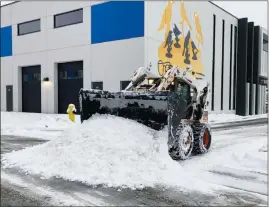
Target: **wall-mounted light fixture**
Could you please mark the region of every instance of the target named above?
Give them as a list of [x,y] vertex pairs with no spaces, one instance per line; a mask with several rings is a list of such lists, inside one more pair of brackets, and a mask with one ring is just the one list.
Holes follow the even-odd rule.
[[50,80],[48,79],[50,78],[46,77],[42,79],[44,80],[42,81],[48,82]]

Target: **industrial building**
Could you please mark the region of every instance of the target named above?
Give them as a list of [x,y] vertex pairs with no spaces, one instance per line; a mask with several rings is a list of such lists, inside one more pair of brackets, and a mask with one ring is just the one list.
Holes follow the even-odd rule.
[[194,71],[204,73],[211,86],[211,113],[234,113],[240,115],[249,115],[265,113],[265,105],[267,82],[268,58],[268,32],[254,22],[248,22],[247,17],[239,19],[211,2],[207,1],[93,1],[20,1],[5,5],[1,7],[1,111],[16,111],[42,113],[65,113],[69,103],[74,103],[78,108],[78,93],[81,87],[117,91],[123,89],[129,82],[131,76],[136,69],[143,66],[147,67],[151,61],[153,72],[158,75],[163,75],[163,68],[157,66],[159,61],[166,62],[185,68],[190,65]]

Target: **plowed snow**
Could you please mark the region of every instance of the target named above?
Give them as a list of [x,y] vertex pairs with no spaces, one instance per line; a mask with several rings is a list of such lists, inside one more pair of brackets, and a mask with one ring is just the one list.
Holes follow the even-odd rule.
[[20,167],[23,171],[34,174],[39,174],[46,178],[55,176],[70,180],[83,182],[92,185],[96,185],[100,184],[112,187],[128,187],[132,188],[151,187],[157,185],[182,186],[188,190],[193,189],[203,191],[209,193],[214,186],[199,180],[198,178],[189,177],[180,164],[172,160],[167,153],[167,135],[164,130],[163,132],[157,132],[133,121],[111,116],[95,116],[81,125],[74,125],[71,129],[67,130],[59,137],[44,144],[3,155],[2,163],[6,168],[15,166]]

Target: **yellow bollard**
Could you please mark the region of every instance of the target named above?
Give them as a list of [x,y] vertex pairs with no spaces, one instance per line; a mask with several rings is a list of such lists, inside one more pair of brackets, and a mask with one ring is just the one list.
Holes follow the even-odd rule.
[[68,107],[67,111],[69,118],[72,122],[75,122],[75,113],[73,112],[76,112],[76,109],[74,104],[69,104]]

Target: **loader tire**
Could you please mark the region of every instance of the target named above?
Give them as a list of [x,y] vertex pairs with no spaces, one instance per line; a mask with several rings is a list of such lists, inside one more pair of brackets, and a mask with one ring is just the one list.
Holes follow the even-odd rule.
[[192,128],[190,125],[186,125],[180,124],[175,135],[175,139],[172,148],[169,149],[169,153],[170,157],[174,160],[184,160],[188,159],[192,152],[193,151],[194,141],[193,129]]
[[196,154],[202,154],[207,153],[211,145],[211,141],[212,135],[211,130],[209,126],[209,125],[202,123],[197,123],[193,124],[194,141],[193,153]]

